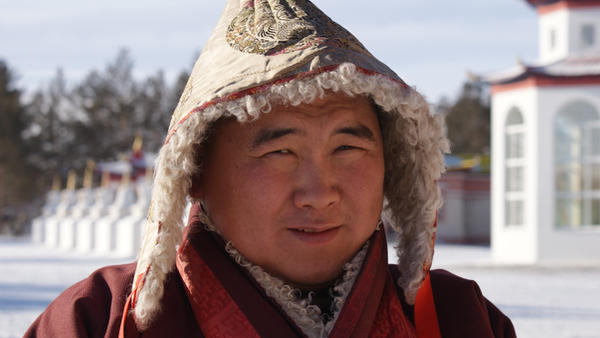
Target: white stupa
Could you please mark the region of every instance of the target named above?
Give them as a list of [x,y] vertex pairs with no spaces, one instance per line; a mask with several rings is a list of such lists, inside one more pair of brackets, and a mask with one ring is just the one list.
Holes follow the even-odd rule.
[[55,176],[53,180],[52,187],[51,191],[47,194],[46,201],[42,209],[41,215],[32,221],[32,242],[42,244],[45,240],[45,220],[51,216],[55,215],[56,211],[61,199],[60,186],[60,180],[58,176]]
[[123,256],[134,256],[139,251],[143,229],[148,212],[151,195],[152,171],[152,167],[148,165],[146,175],[137,179],[134,185],[136,194],[137,202],[130,206],[129,215],[117,221],[115,227],[116,233],[115,254]]
[[59,224],[59,248],[65,250],[69,250],[74,248],[76,244],[78,227],[77,224],[82,217],[88,213],[90,208],[94,203],[94,192],[92,188],[93,180],[93,176],[95,165],[93,161],[88,161],[84,176],[83,187],[77,191],[77,201],[72,207],[70,215],[66,216]]
[[77,193],[75,189],[76,185],[76,175],[74,171],[69,171],[66,189],[61,192],[60,202],[57,205],[55,214],[46,218],[44,222],[44,243],[46,247],[55,248],[58,246],[60,236],[59,229],[60,231],[59,225],[64,219],[70,215],[73,207],[77,201]]
[[76,239],[75,247],[78,252],[90,252],[94,249],[95,241],[95,226],[96,222],[108,214],[109,210],[115,199],[116,185],[110,183],[110,175],[108,171],[103,171],[101,185],[93,190],[94,202],[89,208],[87,214],[78,220],[77,224]]
[[136,201],[136,191],[130,179],[130,171],[123,172],[121,183],[116,192],[116,196],[113,204],[109,208],[107,214],[96,222],[94,228],[94,252],[102,254],[107,254],[112,253],[116,246],[116,239],[117,235],[116,226],[119,220],[129,215],[131,211],[131,207]]

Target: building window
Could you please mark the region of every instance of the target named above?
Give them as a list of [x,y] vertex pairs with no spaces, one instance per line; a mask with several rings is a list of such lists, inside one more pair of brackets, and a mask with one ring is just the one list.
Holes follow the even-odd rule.
[[578,228],[584,226],[600,226],[600,116],[595,108],[591,104],[581,101],[574,101],[560,109],[554,121],[554,135],[555,143],[554,147],[555,165],[555,223],[557,227]]
[[551,29],[550,31],[549,40],[549,44],[550,50],[553,50],[556,46],[556,31],[555,29]]
[[518,226],[524,224],[524,150],[525,146],[524,141],[524,137],[525,133],[523,117],[519,109],[513,107],[507,115],[505,129],[505,224],[508,226]]
[[595,26],[592,24],[583,24],[581,28],[581,35],[584,48],[585,47],[590,47],[594,45],[595,43]]

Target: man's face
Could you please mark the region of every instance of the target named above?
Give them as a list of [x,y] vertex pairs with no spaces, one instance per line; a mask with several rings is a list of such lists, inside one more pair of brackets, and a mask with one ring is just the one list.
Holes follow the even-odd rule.
[[343,266],[360,248],[374,231],[380,216],[383,200],[384,160],[381,134],[375,112],[369,100],[364,97],[352,98],[336,94],[329,94],[313,103],[296,106],[277,106],[255,121],[243,123],[228,118],[217,123],[212,142],[205,148],[203,169],[194,195],[203,199],[207,213],[226,240],[230,241],[248,260],[262,267],[268,272],[301,288],[315,288],[336,278],[341,274]]

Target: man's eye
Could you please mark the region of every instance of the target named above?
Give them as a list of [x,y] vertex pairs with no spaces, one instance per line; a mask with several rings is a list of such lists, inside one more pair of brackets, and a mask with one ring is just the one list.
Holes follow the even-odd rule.
[[337,152],[338,151],[344,151],[358,149],[358,148],[353,146],[347,145],[343,145],[338,147],[334,150]]
[[292,152],[288,149],[281,149],[273,151],[272,151],[266,154],[269,155],[273,154],[276,155],[285,155],[292,154]]

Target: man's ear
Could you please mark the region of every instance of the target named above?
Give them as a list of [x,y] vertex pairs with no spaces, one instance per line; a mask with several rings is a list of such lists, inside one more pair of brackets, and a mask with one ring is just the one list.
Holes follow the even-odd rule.
[[202,176],[200,170],[196,170],[198,171],[192,175],[192,182],[191,186],[189,190],[189,195],[190,195],[192,199],[199,200],[203,198],[202,189],[201,190],[202,182]]
[[199,200],[203,198],[202,189],[202,160],[205,155],[206,150],[206,144],[202,145],[199,145],[195,150],[194,160],[196,165],[196,168],[193,173],[191,179],[191,186],[188,193],[192,199]]
[[188,194],[194,199],[199,200],[204,198],[202,190],[203,180],[203,168],[205,160],[210,157],[210,151],[212,147],[213,139],[215,130],[219,128],[220,123],[227,120],[229,118],[220,118],[209,127],[204,139],[195,149],[194,162],[195,160],[196,169],[191,177],[192,183]]

